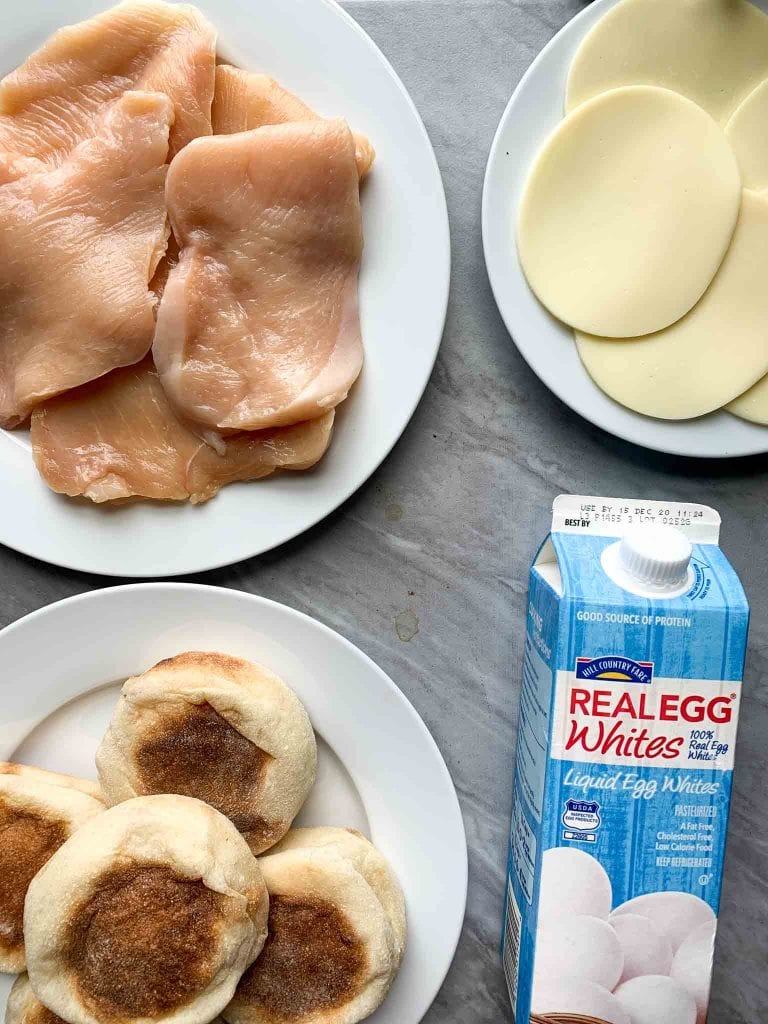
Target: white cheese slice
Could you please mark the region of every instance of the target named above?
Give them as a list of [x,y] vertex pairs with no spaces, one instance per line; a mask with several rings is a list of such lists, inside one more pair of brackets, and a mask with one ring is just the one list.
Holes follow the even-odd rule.
[[723,130],[703,109],[673,91],[639,85],[616,90],[595,98],[564,119],[545,143],[530,174],[519,209],[518,249],[525,278],[541,302],[559,319],[583,331],[606,337],[636,336],[658,331],[684,316],[701,297],[717,271],[727,249],[737,219],[741,192],[737,163]]
[[746,190],[733,240],[721,268],[705,295],[687,316],[670,327],[651,336],[618,341],[576,333],[580,358],[596,384],[613,399],[640,413],[664,419],[684,419],[706,414],[732,401],[768,373],[768,290],[765,286],[765,269],[768,264],[768,197]]
[[759,381],[733,401],[726,405],[727,410],[742,419],[758,424],[768,426],[768,375]]
[[621,86],[637,84],[656,85],[680,92],[707,110],[723,124],[743,98],[768,76],[768,17],[746,0],[622,0],[601,19],[584,39],[572,63],[567,86],[566,109],[570,110],[598,94]]
[[755,88],[739,106],[733,114],[726,127],[726,133],[734,149],[740,169],[743,187],[759,191],[768,189],[768,78]]

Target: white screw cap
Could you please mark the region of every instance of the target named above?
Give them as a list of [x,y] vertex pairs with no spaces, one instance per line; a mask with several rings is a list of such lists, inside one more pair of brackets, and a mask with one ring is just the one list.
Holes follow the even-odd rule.
[[640,583],[663,592],[680,586],[686,582],[692,553],[692,544],[682,532],[670,526],[661,524],[642,524],[629,528],[620,542],[618,556],[619,565],[627,575]]

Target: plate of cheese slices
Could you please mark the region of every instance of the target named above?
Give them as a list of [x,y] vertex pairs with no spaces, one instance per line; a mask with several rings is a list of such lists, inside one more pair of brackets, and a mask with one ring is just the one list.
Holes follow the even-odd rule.
[[441,177],[423,123],[397,75],[367,34],[332,0],[205,0],[196,6],[159,0],[128,0],[111,8],[105,0],[34,1],[0,10],[0,259],[3,265],[0,328],[0,471],[5,497],[0,514],[0,542],[46,561],[86,571],[127,576],[163,576],[204,570],[263,552],[301,533],[341,504],[377,467],[401,435],[427,383],[442,338],[451,257]]
[[438,992],[452,961],[465,913],[468,854],[459,804],[446,764],[420,716],[393,682],[357,648],[329,628],[283,605],[234,591],[175,583],[152,583],[107,589],[59,602],[26,617],[0,632],[0,656],[14,682],[0,713],[0,1010],[8,1024],[33,1024],[54,1019],[74,1024],[161,1022],[165,1024],[270,1024],[274,1021],[418,1024]]
[[763,127],[768,109],[768,5],[762,0],[704,0],[691,4],[652,0],[597,0],[565,26],[539,55],[517,87],[500,122],[487,164],[483,200],[483,233],[486,262],[496,301],[515,344],[539,378],[574,411],[612,434],[645,447],[679,455],[717,458],[768,452],[768,296],[764,269],[768,255],[768,155]]

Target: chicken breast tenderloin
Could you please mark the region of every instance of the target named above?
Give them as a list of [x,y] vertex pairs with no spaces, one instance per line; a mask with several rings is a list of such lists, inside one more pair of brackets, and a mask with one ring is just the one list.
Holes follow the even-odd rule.
[[238,431],[288,425],[322,416],[345,398],[360,371],[363,357],[358,308],[358,276],[362,252],[362,226],[354,140],[344,120],[322,120],[262,127],[252,131],[194,141],[175,158],[168,173],[166,197],[173,230],[180,247],[180,261],[170,271],[159,308],[152,354],[166,392],[177,412],[204,431]]
[[[170,100],[161,93],[127,92],[108,109],[94,129],[95,136],[77,145],[62,165],[0,184],[0,308],[0,426],[11,427],[23,421],[37,403],[144,357],[153,340],[155,298],[147,286],[167,243],[164,191],[169,130],[174,113]],[[0,182],[4,159],[0,153]]]
[[[246,131],[267,125],[320,120],[321,116],[304,103],[301,99],[265,74],[251,72],[228,65],[219,65],[216,69],[215,87],[212,115],[213,134],[218,135]],[[356,160],[361,181],[367,176],[375,159],[375,151],[366,136],[354,132]]]
[[170,151],[172,155],[193,138],[211,134],[211,106],[214,88],[216,32],[197,9],[189,5],[165,3],[160,0],[129,0],[88,20],[60,29],[19,67],[0,82],[0,153],[16,155],[17,173],[33,168],[38,161],[47,167],[60,165],[76,145],[93,135],[93,124],[107,106],[130,89],[166,93],[173,106]]
[[295,426],[229,436],[224,453],[220,455],[179,421],[168,403],[149,356],[143,362],[117,371],[40,406],[33,412],[31,433],[35,463],[47,485],[59,493],[86,497],[97,503],[136,497],[164,500],[189,500],[199,504],[214,496],[226,483],[263,478],[278,469],[301,470],[309,468],[323,456],[330,442],[335,412]]

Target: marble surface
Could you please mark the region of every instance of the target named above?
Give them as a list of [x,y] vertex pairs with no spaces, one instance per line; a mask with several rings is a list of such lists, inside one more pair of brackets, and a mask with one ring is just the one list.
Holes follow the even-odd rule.
[[[511,344],[494,306],[484,269],[479,225],[482,175],[493,132],[513,88],[538,50],[583,4],[575,0],[354,0],[346,6],[387,54],[412,93],[429,130],[443,171],[452,221],[454,280],[444,344],[428,391],[404,437],[379,472],[339,512],[301,538],[268,555],[199,577],[205,582],[252,591],[298,607],[348,636],[391,674],[419,710],[438,741],[455,780],[465,817],[471,857],[468,917],[454,966],[426,1021],[430,1024],[495,1024],[510,1019],[498,954],[528,564],[546,529],[550,499],[560,491],[697,500],[713,504],[723,514],[723,546],[745,582],[754,609],[710,1024],[758,1024],[768,1016],[768,754],[768,530],[766,461],[703,462],[661,457],[616,441],[578,419],[539,384]],[[51,568],[4,549],[0,551],[0,622],[5,623],[58,598],[116,582]]]

